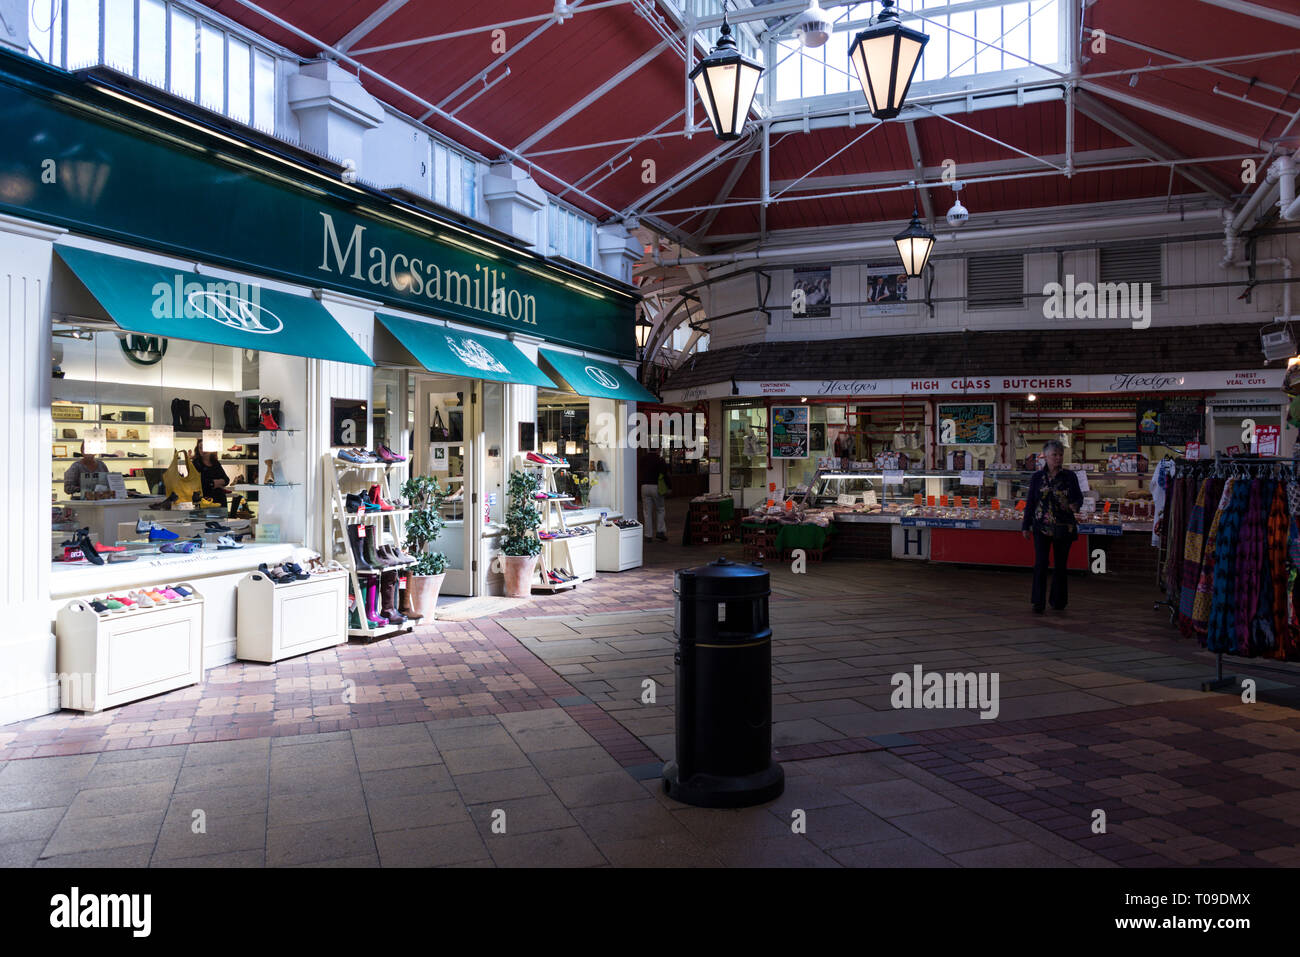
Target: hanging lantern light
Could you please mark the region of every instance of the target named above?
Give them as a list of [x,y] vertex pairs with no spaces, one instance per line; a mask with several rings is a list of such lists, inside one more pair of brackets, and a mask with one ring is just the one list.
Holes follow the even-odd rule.
[[924,227],[919,220],[917,210],[914,206],[913,217],[908,227],[894,237],[905,271],[909,277],[919,277],[927,264],[935,241],[935,236]]
[[739,52],[726,17],[726,5],[724,1],[723,21],[717,46],[691,71],[690,75],[716,135],[721,140],[734,140],[740,138],[763,70],[762,66]]
[[926,34],[902,26],[893,0],[883,0],[882,8],[873,25],[857,34],[850,49],[850,60],[867,100],[870,111],[878,119],[892,119],[901,112],[923,49],[929,38]]
[[173,448],[174,444],[174,427],[165,425],[151,425],[149,441],[151,449],[164,449]]
[[201,449],[205,452],[221,452],[223,444],[223,434],[222,430],[208,429],[202,430],[201,445]]

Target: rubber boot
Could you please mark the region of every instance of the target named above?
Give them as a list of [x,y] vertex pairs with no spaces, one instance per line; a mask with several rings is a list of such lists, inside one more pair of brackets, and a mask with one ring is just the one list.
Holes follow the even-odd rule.
[[399,580],[397,589],[398,597],[398,610],[402,613],[404,617],[410,621],[418,621],[424,616],[414,613],[410,606],[410,595],[409,588],[404,588],[400,587],[400,583],[403,579],[401,573],[395,573]]
[[238,518],[238,514],[242,502],[245,498],[241,494],[235,493],[231,499],[228,517],[233,519]]
[[376,581],[377,575],[370,578],[370,583],[367,587],[367,614],[372,626],[380,626],[388,624],[388,621],[380,614],[378,606],[378,586]]
[[393,511],[395,508],[382,497],[382,488],[378,485],[373,485],[370,490],[370,497],[372,501],[380,506],[381,511]]
[[350,522],[347,526],[348,542],[357,571],[373,571],[373,568],[366,559],[358,534],[358,525]]
[[367,533],[364,538],[363,545],[363,549],[366,560],[372,568],[377,571],[382,570],[386,563],[382,561],[376,553],[375,541],[378,534],[378,526],[372,525],[367,528]]
[[349,589],[349,628],[355,630],[361,630],[363,627],[360,614],[360,604],[353,593]]
[[405,617],[398,612],[396,608],[397,576],[395,572],[385,572],[381,577],[381,589],[382,605],[380,614],[394,624],[401,624],[405,623]]

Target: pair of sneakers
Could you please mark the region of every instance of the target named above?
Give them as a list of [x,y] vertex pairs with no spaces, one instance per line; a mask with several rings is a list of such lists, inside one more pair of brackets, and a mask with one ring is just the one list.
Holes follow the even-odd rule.
[[269,567],[266,563],[262,563],[258,566],[258,570],[276,585],[287,584],[297,581],[309,580],[310,576],[299,564],[286,562],[277,565],[273,568]]
[[136,533],[140,535],[148,535],[149,542],[168,541],[174,541],[179,539],[179,535],[154,522],[142,519],[136,523]]

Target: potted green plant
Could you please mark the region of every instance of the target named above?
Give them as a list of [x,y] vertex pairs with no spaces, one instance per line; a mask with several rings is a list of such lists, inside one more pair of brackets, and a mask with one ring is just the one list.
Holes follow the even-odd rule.
[[505,517],[506,531],[502,546],[506,596],[525,598],[530,595],[537,557],[543,547],[535,532],[541,522],[541,515],[535,503],[535,497],[540,485],[538,477],[534,472],[514,469],[509,476],[507,486],[508,505]]
[[447,493],[434,478],[427,476],[413,476],[402,483],[401,494],[410,502],[410,510],[405,523],[405,549],[416,558],[416,564],[408,568],[408,603],[413,614],[428,619],[434,618],[438,594],[445,575],[447,560],[443,553],[430,550],[444,524],[438,511]]

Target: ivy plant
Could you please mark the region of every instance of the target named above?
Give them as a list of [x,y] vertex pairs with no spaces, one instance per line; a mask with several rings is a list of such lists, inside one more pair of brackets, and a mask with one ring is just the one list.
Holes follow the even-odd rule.
[[506,532],[502,542],[502,551],[506,556],[519,557],[535,556],[542,550],[542,544],[535,533],[543,518],[536,505],[534,496],[540,487],[539,477],[535,473],[524,470],[515,470],[510,473],[507,486],[508,505],[505,516]]
[[422,576],[432,576],[444,573],[448,564],[446,556],[440,552],[426,550],[436,540],[444,524],[439,513],[439,509],[447,493],[434,478],[427,476],[414,476],[404,481],[400,493],[409,501],[411,510],[405,524],[405,549],[417,558],[416,564],[411,568],[411,574]]

